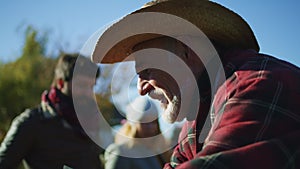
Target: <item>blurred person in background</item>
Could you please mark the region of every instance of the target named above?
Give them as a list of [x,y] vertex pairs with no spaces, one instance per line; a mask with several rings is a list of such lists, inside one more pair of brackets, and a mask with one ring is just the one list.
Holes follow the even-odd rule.
[[122,126],[117,133],[115,137],[115,142],[108,147],[105,152],[105,169],[153,169],[162,168],[166,162],[168,162],[171,154],[167,151],[162,154],[160,148],[165,146],[166,142],[163,137],[154,137],[161,135],[158,119],[158,110],[154,104],[149,101],[146,97],[138,97],[131,103],[127,106],[126,113],[126,119]]
[[[7,134],[2,143],[0,149],[0,169],[5,169],[16,168],[23,159],[25,168],[38,169],[57,169],[65,167],[67,168],[90,169],[101,169],[102,165],[99,159],[99,155],[103,150],[98,147],[87,135],[79,123],[73,103],[73,97],[79,97],[82,101],[79,106],[86,108],[85,116],[92,119],[96,115],[96,111],[88,108],[88,103],[93,100],[92,96],[87,96],[87,90],[92,90],[100,71],[99,67],[88,59],[82,56],[75,54],[62,54],[59,58],[55,71],[53,82],[49,91],[45,91],[41,97],[41,103],[39,106],[32,108],[26,110],[14,119]],[[76,64],[86,68],[86,70],[73,75],[74,68]],[[74,78],[78,78],[77,82],[81,84],[75,84],[76,90],[72,90]],[[91,128],[98,130],[98,125],[94,122]],[[95,76],[90,75],[91,70],[97,72]]]

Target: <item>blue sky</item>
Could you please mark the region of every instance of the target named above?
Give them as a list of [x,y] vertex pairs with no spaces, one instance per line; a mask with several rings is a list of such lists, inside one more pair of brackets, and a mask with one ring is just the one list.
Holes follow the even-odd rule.
[[[20,55],[24,39],[24,25],[32,25],[37,29],[41,31],[48,31],[50,36],[49,41],[48,53],[52,54],[60,48],[66,51],[73,52],[79,51],[83,45],[94,32],[105,25],[138,8],[148,1],[144,0],[112,0],[108,1],[94,0],[85,1],[81,0],[74,1],[72,0],[51,0],[46,1],[30,0],[23,1],[19,0],[1,0],[0,3],[0,45],[0,61],[5,62],[14,60]],[[242,16],[250,25],[254,31],[261,47],[261,52],[273,55],[279,58],[287,60],[299,66],[300,66],[300,43],[298,42],[300,38],[300,24],[299,20],[300,12],[300,2],[296,0],[281,0],[277,1],[265,0],[254,0],[250,1],[246,0],[233,1],[225,0],[214,0],[233,10]]]

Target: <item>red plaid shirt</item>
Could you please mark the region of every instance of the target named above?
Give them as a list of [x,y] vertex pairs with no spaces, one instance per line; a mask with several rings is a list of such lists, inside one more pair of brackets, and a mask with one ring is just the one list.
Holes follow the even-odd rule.
[[175,168],[184,169],[188,168],[223,169],[276,169],[289,168],[300,169],[300,163],[300,69],[294,65],[278,59],[248,50],[250,51],[235,51],[225,56],[226,60],[224,66],[227,79],[219,88],[213,99],[213,104],[209,111],[214,120],[212,127],[204,143],[199,143],[198,138],[201,131],[198,126],[202,126],[203,118],[199,114],[209,110],[206,105],[199,113],[196,121],[187,122],[183,128],[180,135],[179,142],[171,158],[171,162],[165,165],[165,168]]

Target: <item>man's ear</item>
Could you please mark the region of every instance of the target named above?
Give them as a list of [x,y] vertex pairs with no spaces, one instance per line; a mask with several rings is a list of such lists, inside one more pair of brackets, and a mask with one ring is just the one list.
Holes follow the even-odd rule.
[[57,80],[57,88],[61,90],[64,86],[64,80],[61,78]]

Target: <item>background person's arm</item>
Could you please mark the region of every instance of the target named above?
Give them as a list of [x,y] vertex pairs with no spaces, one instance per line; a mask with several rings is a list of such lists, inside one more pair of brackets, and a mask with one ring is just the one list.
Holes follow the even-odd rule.
[[6,169],[15,168],[20,164],[22,160],[27,154],[32,145],[33,140],[34,138],[32,134],[34,133],[34,127],[30,120],[30,111],[26,111],[14,119],[6,136],[1,144],[0,149],[0,169]]

